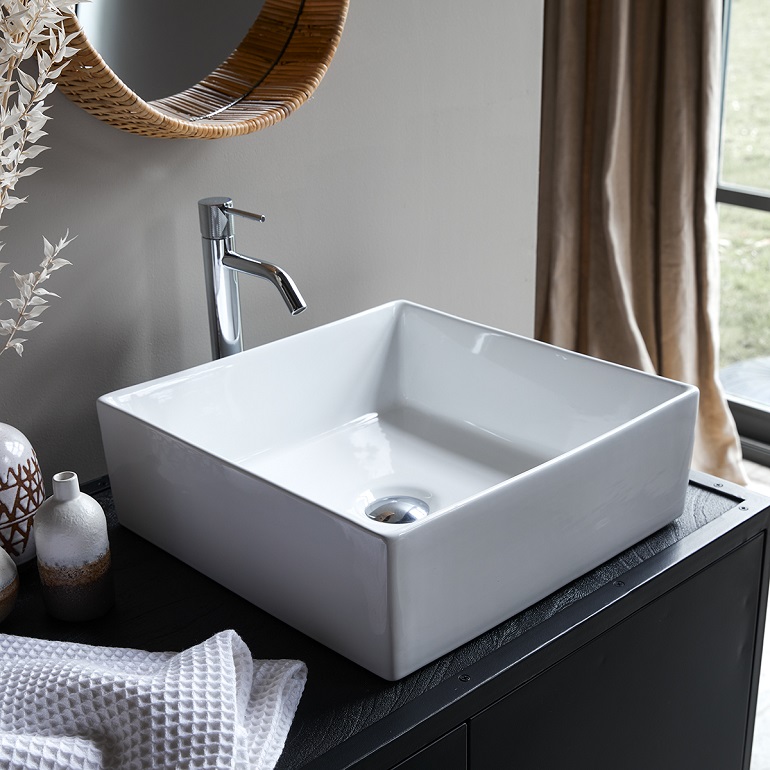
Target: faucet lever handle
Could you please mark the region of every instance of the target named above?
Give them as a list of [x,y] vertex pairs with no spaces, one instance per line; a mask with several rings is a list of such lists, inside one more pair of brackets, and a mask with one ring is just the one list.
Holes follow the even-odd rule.
[[264,222],[266,218],[264,215],[253,213],[244,210],[233,208],[235,207],[227,206],[224,209],[226,213],[230,214],[234,214],[242,217],[260,222]]
[[236,215],[261,222],[265,221],[265,216],[234,208],[232,204],[232,199],[228,197],[210,197],[198,201],[201,236],[210,240],[215,240],[232,237],[234,229],[232,215]]

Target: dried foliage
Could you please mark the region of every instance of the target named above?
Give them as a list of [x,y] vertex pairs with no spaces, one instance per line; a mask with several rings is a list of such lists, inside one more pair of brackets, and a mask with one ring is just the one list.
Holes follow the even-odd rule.
[[[47,134],[43,129],[49,118],[44,100],[55,89],[55,80],[76,51],[69,46],[73,36],[65,34],[63,27],[64,15],[72,12],[72,3],[64,0],[0,0],[0,219],[5,211],[25,202],[27,198],[14,195],[18,181],[39,171],[39,167],[22,165],[29,159],[34,158],[47,148],[37,143]],[[32,330],[42,322],[37,319],[48,306],[48,297],[58,296],[41,287],[53,272],[71,263],[57,255],[71,240],[68,233],[54,245],[44,238],[44,259],[40,264],[41,270],[26,274],[13,273],[19,296],[6,300],[15,313],[13,318],[0,321],[0,346],[0,354],[12,348],[21,356],[25,340],[17,335]],[[0,271],[8,264],[0,262]]]

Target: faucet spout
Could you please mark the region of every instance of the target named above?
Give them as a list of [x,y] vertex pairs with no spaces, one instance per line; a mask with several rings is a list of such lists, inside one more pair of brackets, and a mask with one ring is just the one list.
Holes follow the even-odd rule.
[[229,250],[222,259],[223,266],[235,271],[259,277],[267,280],[277,288],[292,315],[296,315],[305,310],[307,306],[292,278],[281,268],[269,262],[245,256]]
[[235,251],[233,216],[237,215],[261,222],[265,220],[263,216],[235,209],[230,198],[222,197],[212,197],[198,201],[203,250],[205,278],[212,352],[215,359],[243,351],[240,303],[237,277],[240,272],[266,279],[277,288],[292,315],[297,315],[305,309],[306,305],[295,283],[283,269],[269,262],[242,255]]

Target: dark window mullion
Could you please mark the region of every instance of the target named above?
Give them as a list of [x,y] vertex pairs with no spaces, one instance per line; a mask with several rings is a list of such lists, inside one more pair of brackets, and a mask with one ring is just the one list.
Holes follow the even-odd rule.
[[770,193],[766,193],[761,191],[723,183],[720,183],[717,188],[716,195],[716,202],[721,203],[770,212]]

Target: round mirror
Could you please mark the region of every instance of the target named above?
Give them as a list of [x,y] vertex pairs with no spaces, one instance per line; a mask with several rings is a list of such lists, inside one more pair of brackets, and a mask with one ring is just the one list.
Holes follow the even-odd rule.
[[227,13],[213,14],[210,2],[201,7],[200,15],[192,14],[189,1],[181,13],[169,12],[172,3],[100,0],[80,6],[77,16],[67,17],[67,31],[77,33],[72,45],[79,50],[58,80],[60,90],[90,113],[116,127],[146,136],[212,138],[250,133],[273,124],[288,116],[311,96],[329,66],[341,36],[349,0],[249,0],[227,4]]

